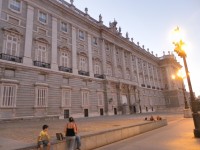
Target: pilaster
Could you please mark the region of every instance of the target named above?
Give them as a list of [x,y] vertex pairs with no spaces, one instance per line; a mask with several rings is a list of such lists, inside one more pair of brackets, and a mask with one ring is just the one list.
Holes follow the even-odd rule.
[[106,58],[105,45],[105,41],[103,38],[101,42],[102,58],[103,62],[102,64],[103,70],[103,74],[106,75],[107,74],[106,69]]
[[151,83],[150,78],[149,67],[149,63],[147,61],[147,71],[148,75],[149,85],[152,86]]
[[114,64],[113,69],[114,67],[113,73],[114,71],[114,76],[117,77],[117,67],[116,54],[116,48],[114,44],[113,46],[113,50],[112,48],[113,52],[113,66]]
[[51,47],[52,52],[51,55],[52,53],[51,57],[52,55],[51,62],[51,68],[54,70],[58,70],[57,57],[58,52],[57,51],[57,19],[54,17],[52,17],[52,49]]
[[26,27],[25,42],[25,47],[24,52],[23,63],[27,65],[32,65],[33,62],[32,61],[31,55],[32,49],[33,29],[33,22],[34,12],[34,8],[32,6],[28,5],[27,10],[27,14]]
[[154,70],[154,68],[153,70],[154,66],[152,66],[152,70],[153,80],[153,87],[154,85],[156,89],[155,81]]
[[134,77],[132,76],[134,76],[133,72],[134,72],[132,59],[132,55],[130,53],[130,60],[129,58],[130,63],[131,67],[130,65],[130,71],[131,79],[133,82]]
[[76,28],[74,27],[72,27],[72,66],[73,74],[77,74],[76,75],[78,74],[77,61],[77,51],[76,42],[77,44],[76,39]]
[[124,50],[122,52],[122,63],[123,67],[122,65],[123,69],[122,67],[123,73],[123,79],[126,79],[126,67],[125,63]]
[[89,67],[89,73],[90,77],[94,77],[93,69],[92,56],[92,47],[91,43],[92,43],[91,39],[91,35],[88,34],[88,53]]
[[2,6],[2,0],[0,0],[0,20],[1,18]]
[[137,76],[138,85],[140,86],[141,85],[139,77],[139,72],[138,63],[138,59],[139,58],[135,57],[136,63]]

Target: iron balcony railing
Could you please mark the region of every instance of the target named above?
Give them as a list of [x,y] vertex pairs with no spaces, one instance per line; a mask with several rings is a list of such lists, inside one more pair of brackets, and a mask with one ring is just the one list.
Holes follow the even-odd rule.
[[19,63],[22,63],[22,57],[15,56],[7,54],[1,53],[0,55],[0,59],[7,60],[7,61],[11,61]]
[[78,71],[79,76],[80,75],[89,76],[89,72],[84,71],[80,70],[81,71]]
[[59,66],[59,71],[62,71],[72,73],[72,68],[65,67],[63,66]]
[[104,79],[104,75],[96,74],[94,74],[94,77],[97,78]]
[[48,63],[37,61],[33,61],[34,66],[36,66],[46,68],[51,68],[50,64]]

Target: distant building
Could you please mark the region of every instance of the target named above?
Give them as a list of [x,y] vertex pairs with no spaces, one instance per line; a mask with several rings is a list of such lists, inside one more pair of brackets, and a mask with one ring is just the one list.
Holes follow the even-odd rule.
[[175,107],[182,107],[184,103],[181,87],[181,81],[175,81],[171,79],[171,75],[175,73],[181,67],[172,54],[164,54],[163,57],[158,57],[143,46],[134,43],[132,37],[130,42],[127,32],[126,37],[121,36],[121,28],[116,28],[117,22],[115,21],[110,23],[109,27],[105,26],[101,14],[98,21],[92,18],[88,13],[88,8],[83,12],[75,7],[72,0],[70,4],[62,0],[0,0],[0,101],[0,118],[35,117],[48,116],[69,117],[69,115],[76,117],[107,115],[153,111]]

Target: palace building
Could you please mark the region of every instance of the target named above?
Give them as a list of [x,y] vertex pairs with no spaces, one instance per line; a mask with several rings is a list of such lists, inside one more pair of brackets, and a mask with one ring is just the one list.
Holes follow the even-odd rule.
[[103,20],[101,14],[98,21],[89,15],[87,7],[84,13],[75,7],[72,0],[69,3],[63,0],[0,0],[0,119],[36,117],[51,117],[68,118],[69,116],[80,117],[107,115],[143,113],[174,108],[182,108],[184,104],[182,89],[182,81],[172,80],[171,75],[176,73],[177,70],[182,67],[176,60],[173,54],[169,52],[160,57],[141,46],[139,42],[134,43],[133,38],[129,39],[128,32],[124,38],[119,27],[118,29],[116,20],[110,23],[108,27],[103,24]]

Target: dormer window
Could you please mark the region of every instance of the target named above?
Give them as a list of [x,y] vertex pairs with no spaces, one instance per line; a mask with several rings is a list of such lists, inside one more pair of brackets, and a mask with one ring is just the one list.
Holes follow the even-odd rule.
[[84,40],[85,36],[84,38],[84,32],[80,30],[79,31],[79,39]]
[[39,14],[39,21],[44,24],[48,23],[47,22],[47,14],[40,11]]
[[10,9],[15,11],[20,12],[21,8],[21,1],[19,0],[10,0],[9,7]]

